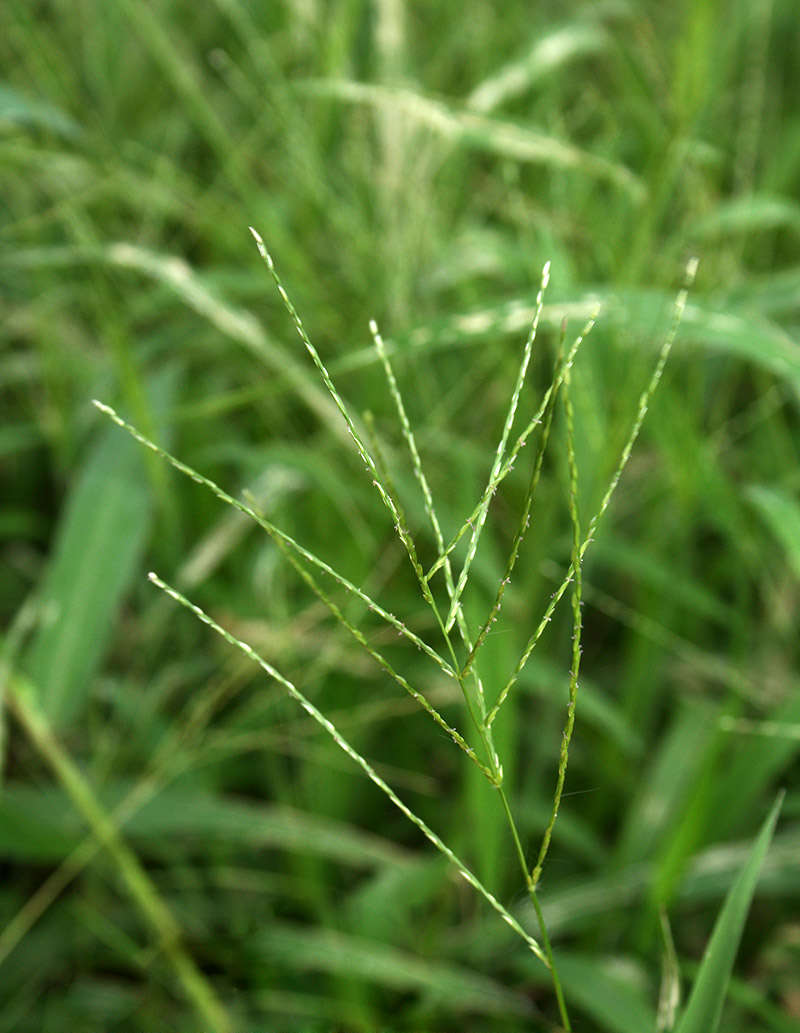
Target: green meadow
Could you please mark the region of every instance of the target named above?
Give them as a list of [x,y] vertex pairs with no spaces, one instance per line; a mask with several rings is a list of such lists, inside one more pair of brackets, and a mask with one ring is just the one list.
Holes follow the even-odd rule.
[[800,20],[794,0],[410,3],[405,0],[5,0],[0,15],[0,801],[0,1033],[712,1033],[798,1033],[800,1023]]

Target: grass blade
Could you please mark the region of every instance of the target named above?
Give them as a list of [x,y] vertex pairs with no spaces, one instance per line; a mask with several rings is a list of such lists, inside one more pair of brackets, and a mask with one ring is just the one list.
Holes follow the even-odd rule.
[[[105,431],[95,444],[68,497],[58,529],[55,547],[41,589],[42,622],[23,665],[42,695],[40,702],[49,721],[60,728],[79,718],[86,707],[95,675],[112,634],[115,618],[144,550],[152,508],[145,464],[135,444]],[[171,391],[171,381],[164,380],[154,385],[153,399],[162,410]]]
[[31,97],[4,83],[0,87],[0,123],[24,126],[36,129],[40,129],[72,139],[79,137],[82,132],[82,127],[63,111],[48,103]]
[[335,974],[352,977],[397,991],[419,995],[453,1011],[499,1016],[531,1015],[531,1003],[520,993],[506,988],[476,971],[432,958],[418,957],[398,948],[363,937],[326,929],[311,929],[287,923],[275,922],[255,934],[250,946],[255,955],[264,966],[310,974]]
[[558,169],[576,169],[588,175],[613,184],[635,201],[642,201],[646,191],[639,178],[623,165],[606,160],[576,147],[568,142],[509,121],[484,116],[473,111],[463,111],[415,91],[347,80],[318,79],[307,82],[306,88],[310,94],[334,98],[346,103],[388,108],[411,118],[446,140],[497,155],[507,160],[551,166]]
[[[400,865],[412,856],[393,844],[340,821],[311,814],[286,805],[255,803],[240,796],[200,790],[186,783],[168,786],[155,782],[144,787],[131,781],[116,781],[97,790],[98,800],[141,853],[154,856],[164,851],[167,836],[206,842],[216,842],[316,855],[356,869],[366,869]],[[69,808],[69,799],[63,789],[32,787],[16,782],[6,786],[0,800],[0,858],[26,863],[54,863],[81,845],[85,831],[83,821]]]
[[574,442],[574,415],[569,393],[569,376],[564,380],[564,400],[567,429],[567,450],[569,470],[569,509],[573,532],[573,544],[572,563],[575,572],[572,596],[573,610],[572,654],[566,722],[562,735],[556,787],[550,819],[545,830],[538,858],[531,877],[534,888],[539,882],[557,817],[565,782],[570,744],[574,728],[581,654],[582,607],[582,575],[580,551],[581,535],[578,511],[578,476]]
[[489,77],[472,90],[466,102],[468,107],[477,112],[485,114],[531,90],[533,86],[565,64],[578,58],[601,53],[609,47],[610,39],[602,27],[591,23],[574,22],[541,35],[537,34],[534,42],[521,57],[505,63]]
[[660,914],[660,921],[663,945],[661,980],[657,1016],[656,1033],[669,1033],[674,1027],[681,994],[680,975],[679,965],[669,922],[666,912],[662,910]]
[[711,939],[707,947],[686,1008],[676,1028],[676,1033],[713,1033],[718,1028],[726,992],[745,922],[756,887],[760,870],[773,836],[784,793],[780,792],[755,841],[745,864],[727,896],[714,928]]

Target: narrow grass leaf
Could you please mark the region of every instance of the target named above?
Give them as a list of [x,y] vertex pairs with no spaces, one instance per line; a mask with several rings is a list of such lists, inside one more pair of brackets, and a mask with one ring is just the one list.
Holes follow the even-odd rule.
[[[744,816],[752,812],[758,799],[767,791],[781,771],[788,768],[800,752],[800,682],[794,678],[786,684],[786,698],[780,700],[759,719],[738,718],[728,715],[719,718],[720,728],[734,737],[732,753],[726,767],[724,781],[714,787],[714,798],[708,818],[708,835],[715,840],[741,834]],[[727,807],[726,800],[737,799],[737,808]]]
[[81,126],[63,111],[46,102],[32,98],[7,84],[0,84],[0,125],[23,126],[36,129],[42,129],[68,138],[79,136],[82,131]]
[[418,917],[421,912],[429,912],[441,898],[442,880],[447,874],[446,861],[437,854],[421,856],[417,854],[410,863],[381,866],[364,878],[348,896],[345,906],[347,927],[358,930],[361,935],[390,942],[414,942],[418,928]]
[[330,400],[298,361],[269,337],[255,317],[247,310],[230,305],[214,291],[207,281],[180,257],[157,253],[126,242],[120,242],[108,246],[98,256],[113,266],[135,270],[170,289],[187,305],[227,337],[237,341],[275,373],[289,382],[300,397],[337,438],[347,438],[347,432],[343,429]]
[[661,976],[656,1027],[656,1033],[669,1033],[674,1027],[681,996],[680,969],[669,922],[666,912],[662,910],[660,914],[660,923],[663,947],[661,969]]
[[710,238],[724,235],[747,234],[785,229],[789,229],[800,236],[800,204],[793,200],[778,195],[772,196],[762,194],[738,198],[717,204],[711,214],[693,222],[691,230],[693,239]]
[[[314,1028],[308,1020],[322,1021],[322,1029],[358,1028],[364,1025],[364,1010],[361,1004],[336,995],[335,990],[324,996],[325,990],[321,986],[315,994],[309,987],[308,992],[299,993],[281,988],[255,988],[248,991],[248,999],[258,1015],[259,1029],[297,1031]],[[269,1025],[265,1025],[264,1016],[276,1015],[281,1017]],[[306,986],[312,981],[306,980]]]
[[737,879],[731,888],[716,922],[685,1010],[676,1028],[676,1033],[713,1033],[718,1028],[727,989],[745,922],[757,884],[760,871],[772,840],[784,794],[780,792],[753,845],[748,858]]
[[135,444],[104,427],[67,498],[59,525],[53,551],[40,592],[42,623],[23,664],[42,695],[41,703],[50,721],[57,726],[65,726],[82,715],[113,630],[115,617],[145,549],[152,506],[145,465]]
[[537,37],[534,43],[523,56],[505,64],[471,91],[465,104],[472,110],[486,114],[503,104],[527,92],[542,79],[577,58],[598,54],[609,47],[609,35],[598,25],[574,23],[553,30]]
[[[735,357],[772,372],[800,391],[800,358],[795,340],[769,313],[789,319],[795,318],[798,272],[793,271],[746,291],[742,289],[727,302],[718,304],[695,299],[686,304],[677,341],[682,346]],[[527,296],[492,306],[484,306],[435,323],[418,327],[407,336],[394,343],[387,341],[387,350],[399,349],[429,353],[461,347],[474,347],[491,334],[516,334],[524,331],[535,311],[534,298]],[[586,320],[591,314],[602,309],[605,322],[646,340],[650,338],[656,316],[669,302],[669,295],[663,290],[645,289],[620,291],[592,287],[571,300],[550,303],[543,308],[541,325],[557,328],[564,318]],[[371,349],[355,351],[337,364],[337,370],[356,369],[375,361]]]
[[639,773],[638,788],[629,809],[620,834],[616,857],[617,863],[628,864],[651,857],[674,839],[676,829],[685,815],[689,801],[695,793],[706,756],[716,740],[716,705],[696,700],[677,709],[662,734],[659,748],[653,751],[646,768]]
[[215,109],[193,57],[181,50],[182,40],[172,38],[166,23],[165,11],[129,0],[121,0],[120,5],[142,43],[144,51],[151,56],[166,83],[172,87],[181,103],[182,116],[190,118],[201,134],[218,154],[220,159],[226,158],[226,168],[239,166],[231,160],[237,153],[230,127]]
[[[771,371],[791,384],[796,391],[800,391],[800,357],[795,339],[779,325],[744,304],[739,310],[732,306],[722,309],[694,299],[685,306],[681,339],[719,354],[730,355]],[[653,314],[664,304],[664,292],[641,290],[624,292],[609,299],[609,320],[636,333],[652,325]]]

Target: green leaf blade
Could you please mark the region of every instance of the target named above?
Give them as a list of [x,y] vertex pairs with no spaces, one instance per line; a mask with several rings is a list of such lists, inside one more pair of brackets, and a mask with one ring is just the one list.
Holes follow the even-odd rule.
[[773,836],[784,793],[780,792],[753,845],[751,852],[736,881],[729,891],[706,950],[685,1011],[676,1027],[676,1033],[713,1033],[718,1028],[728,984],[746,919],[755,890],[760,870]]
[[52,724],[61,728],[78,717],[88,701],[92,677],[97,670],[111,636],[115,614],[143,554],[151,510],[143,458],[134,445],[110,428],[96,444],[66,503],[51,563],[43,581],[42,600],[44,620],[30,650],[27,667],[31,680],[37,685],[41,704]]

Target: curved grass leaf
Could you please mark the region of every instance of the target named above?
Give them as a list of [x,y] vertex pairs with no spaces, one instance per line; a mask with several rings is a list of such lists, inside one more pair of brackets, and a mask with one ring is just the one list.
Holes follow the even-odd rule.
[[610,47],[610,37],[601,26],[594,24],[582,24],[576,21],[541,35],[537,34],[534,42],[523,56],[504,64],[489,77],[472,90],[467,100],[467,106],[478,112],[487,113],[501,105],[524,94],[536,84],[568,63],[582,57],[597,55]]
[[800,234],[800,204],[786,197],[765,195],[738,198],[718,204],[710,215],[697,221],[692,228],[692,233],[695,238],[739,234],[749,234],[785,228]]

